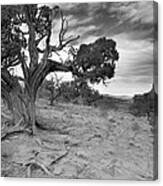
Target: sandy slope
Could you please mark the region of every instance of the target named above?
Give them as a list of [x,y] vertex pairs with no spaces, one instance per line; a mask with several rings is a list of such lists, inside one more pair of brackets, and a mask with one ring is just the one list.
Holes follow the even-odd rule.
[[43,177],[70,178],[104,179],[125,179],[148,180],[153,179],[153,134],[151,131],[151,127],[145,117],[138,118],[122,110],[101,110],[97,108],[92,108],[87,106],[68,104],[57,104],[53,107],[48,106],[46,101],[40,100],[37,104],[38,110],[37,108],[38,122],[49,131],[38,129],[37,133],[37,137],[33,138],[24,134],[12,137],[10,139],[2,141],[2,176],[7,176],[26,177],[28,168],[29,168],[28,163],[32,161],[39,162],[46,167],[52,174],[51,176],[46,173],[39,166],[31,166],[32,173],[32,177]]

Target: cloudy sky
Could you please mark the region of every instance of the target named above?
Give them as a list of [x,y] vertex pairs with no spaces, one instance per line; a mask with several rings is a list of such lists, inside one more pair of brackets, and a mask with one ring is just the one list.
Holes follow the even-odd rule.
[[121,95],[127,95],[131,96],[137,93],[141,93],[149,91],[151,89],[153,81],[153,44],[154,40],[153,33],[153,21],[154,23],[153,14],[153,2],[147,1],[148,2],[143,1],[141,2],[125,2],[91,3],[70,3],[58,4],[62,9],[65,16],[66,16],[69,23],[69,34],[80,35],[80,39],[74,44],[78,45],[82,43],[87,43],[94,42],[98,38],[103,36],[114,39],[116,41],[118,50],[120,55],[119,61],[117,62],[117,66],[115,76],[111,81],[106,87],[102,84],[93,86],[96,88],[102,93],[108,94]]
[[[49,4],[47,5],[53,7],[59,5],[67,19],[69,24],[69,30],[68,35],[80,35],[80,39],[77,40],[73,45],[77,47],[83,43],[87,44],[91,42],[94,42],[97,38],[104,37],[110,38],[116,41],[117,45],[117,49],[119,53],[120,57],[116,65],[115,78],[114,76],[105,87],[102,83],[98,85],[93,85],[94,88],[99,90],[99,92],[104,94],[121,95],[133,96],[135,94],[147,92],[152,88],[153,78],[153,66],[154,62],[153,55],[153,48],[155,39],[154,38],[154,26],[158,23],[154,20],[153,1],[141,1],[136,2],[115,2],[93,3],[67,3]],[[60,23],[58,20],[54,21],[53,37],[56,41],[55,33],[59,34],[58,33],[60,28]],[[61,73],[58,75],[64,77],[63,80],[71,80],[71,73]],[[63,51],[62,58],[66,59],[67,55]]]

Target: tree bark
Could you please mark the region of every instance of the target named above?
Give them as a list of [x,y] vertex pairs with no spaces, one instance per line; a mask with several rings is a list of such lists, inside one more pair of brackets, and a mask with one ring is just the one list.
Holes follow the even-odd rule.
[[[24,123],[24,125],[30,128],[33,134],[37,133],[36,132],[36,104],[35,106],[36,97],[38,89],[41,85],[46,76],[51,72],[56,71],[62,71],[66,72],[71,71],[71,68],[67,66],[52,60],[48,60],[46,65],[44,66],[42,63],[38,64],[38,68],[35,70],[30,78],[24,77],[26,82],[25,86],[23,89],[20,85],[18,81],[15,77],[11,76],[9,72],[3,69],[2,72],[2,78],[1,82],[3,86],[2,93],[3,98],[7,100],[8,105],[13,114],[13,121],[16,125],[23,117]],[[53,100],[54,101],[55,97]]]
[[32,100],[28,103],[28,113],[29,119],[28,123],[30,128],[31,128],[33,136],[34,135],[36,134],[36,109],[35,102],[36,101]]

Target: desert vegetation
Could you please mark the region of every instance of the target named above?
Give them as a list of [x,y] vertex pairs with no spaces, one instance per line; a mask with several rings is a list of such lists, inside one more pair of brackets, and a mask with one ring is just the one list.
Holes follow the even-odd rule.
[[[76,36],[68,35],[68,22],[62,10],[58,5],[53,7],[33,5],[4,5],[1,10],[1,55],[1,95],[2,101],[1,110],[2,126],[1,124],[2,166],[2,176],[11,177],[43,177],[66,178],[115,179],[127,179],[150,180],[154,178],[153,166],[153,146],[154,136],[152,123],[149,119],[156,110],[156,106],[153,106],[156,98],[153,92],[140,96],[136,96],[132,99],[123,99],[101,94],[90,85],[102,83],[106,84],[107,80],[114,77],[116,67],[116,63],[119,59],[119,54],[117,50],[115,41],[106,37],[100,37],[93,42],[88,44],[81,43],[78,48],[73,47],[74,42],[78,40],[80,36]],[[60,52],[67,47],[71,58],[64,61],[58,61],[53,58],[54,54],[60,56]],[[57,72],[71,72],[73,79],[72,81],[64,81],[57,76]],[[56,21],[60,21],[60,28],[57,34],[57,38],[53,36]],[[46,78],[49,74],[53,74],[51,79]],[[21,73],[14,73],[17,67]],[[58,41],[54,46],[53,41]]]
[[[37,7],[37,5],[24,5],[20,6],[4,6],[2,9],[2,66],[1,70],[2,72],[2,95],[7,101],[7,103],[11,102],[10,106],[14,108],[14,101],[10,98],[13,91],[23,108],[15,107],[18,113],[22,112],[24,122],[29,126],[33,134],[35,131],[35,125],[36,121],[35,106],[36,97],[38,89],[47,75],[51,72],[63,71],[64,72],[72,72],[75,78],[81,79],[82,82],[89,80],[92,83],[103,81],[107,78],[113,78],[115,66],[115,61],[118,60],[118,53],[116,50],[116,44],[112,39],[101,38],[96,41],[88,45],[82,44],[76,53],[72,51],[73,59],[72,61],[66,61],[65,64],[60,63],[49,58],[52,54],[62,50],[65,47],[71,42],[79,38],[79,36],[75,37],[71,36],[72,37],[65,36],[68,28],[66,19],[58,6],[52,8],[52,9],[47,6]],[[59,44],[56,46],[51,45],[50,42],[52,38],[52,24],[57,15],[61,20],[61,27],[58,34]],[[18,76],[12,77],[13,76],[10,72],[11,68],[20,64],[23,74],[23,78]],[[43,49],[39,49],[39,45],[42,40],[45,40],[45,46]],[[27,28],[27,33],[22,31],[21,27],[24,23]],[[24,83],[23,87],[19,86],[19,81]],[[16,83],[19,87],[14,91],[12,90],[16,87]],[[25,53],[25,49],[28,53],[28,57]],[[42,58],[39,57],[42,53]],[[28,34],[28,37],[24,36]]]

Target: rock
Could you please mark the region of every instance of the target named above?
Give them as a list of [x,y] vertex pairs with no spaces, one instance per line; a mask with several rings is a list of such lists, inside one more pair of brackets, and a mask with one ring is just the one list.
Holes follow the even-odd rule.
[[88,154],[84,151],[80,151],[76,152],[76,154],[79,158],[86,159],[88,158]]
[[54,169],[53,173],[58,176],[62,174],[63,172],[63,171],[62,167],[58,166]]

